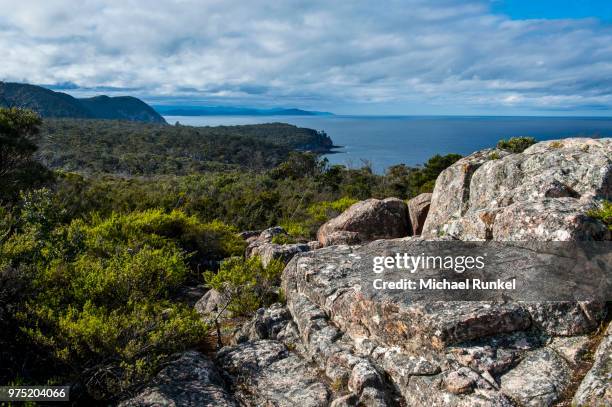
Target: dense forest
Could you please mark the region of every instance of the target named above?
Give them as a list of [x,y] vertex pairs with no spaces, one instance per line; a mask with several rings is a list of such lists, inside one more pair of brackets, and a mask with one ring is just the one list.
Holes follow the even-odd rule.
[[18,109],[0,109],[0,350],[0,384],[71,384],[71,398],[82,403],[125,398],[155,373],[168,355],[186,348],[208,349],[210,327],[197,316],[183,292],[193,285],[242,284],[245,301],[234,313],[247,314],[271,299],[256,293],[263,281],[277,279],[283,269],[274,263],[264,269],[258,259],[242,260],[245,244],[237,232],[283,225],[292,240],[311,240],[318,226],[359,199],[394,196],[406,199],[431,189],[438,174],[460,156],[436,156],[417,169],[398,164],[379,176],[368,167],[352,168],[330,164],[313,151],[326,151],[333,145],[326,134],[282,124],[205,128],[106,121],[66,120],[42,120],[34,113]]
[[274,167],[286,158],[291,151],[305,151],[328,152],[333,145],[331,140],[325,133],[281,123],[239,126],[197,127],[177,125],[173,126],[132,122],[103,120],[47,119],[41,129],[40,148],[37,155],[41,162],[51,168],[90,174],[113,174],[125,176],[174,175],[183,175],[221,170],[236,170],[242,168],[260,170]]

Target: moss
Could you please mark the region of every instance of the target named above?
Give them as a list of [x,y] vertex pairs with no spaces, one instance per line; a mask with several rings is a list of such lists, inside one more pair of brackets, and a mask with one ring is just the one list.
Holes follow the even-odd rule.
[[536,139],[532,137],[514,137],[507,140],[503,139],[497,143],[497,148],[508,151],[514,153],[521,153],[530,146],[536,143]]

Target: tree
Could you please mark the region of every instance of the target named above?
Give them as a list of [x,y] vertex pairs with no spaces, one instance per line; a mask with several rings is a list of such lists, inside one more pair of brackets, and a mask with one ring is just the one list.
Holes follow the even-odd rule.
[[39,127],[42,123],[40,117],[32,111],[15,108],[0,108],[0,177],[3,181],[0,185],[0,202],[10,200],[16,197],[19,190],[31,185],[47,181],[50,177],[50,173],[39,163],[35,161],[33,156],[37,149],[36,138],[39,133]]

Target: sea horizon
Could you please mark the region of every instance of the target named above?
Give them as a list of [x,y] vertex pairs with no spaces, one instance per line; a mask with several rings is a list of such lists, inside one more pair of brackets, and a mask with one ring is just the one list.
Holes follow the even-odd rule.
[[480,149],[494,147],[500,139],[522,136],[534,137],[539,141],[572,137],[612,137],[612,117],[595,116],[480,116],[426,115],[401,116],[395,115],[384,116],[374,115],[294,116],[267,116],[222,115],[218,116],[163,116],[169,124],[178,122],[184,125],[201,126],[228,126],[282,122],[326,132],[336,145],[342,147],[324,156],[331,164],[340,164],[352,167],[370,165],[375,173],[382,173],[391,166],[399,164],[418,166],[424,163],[433,155],[454,153],[466,155]]

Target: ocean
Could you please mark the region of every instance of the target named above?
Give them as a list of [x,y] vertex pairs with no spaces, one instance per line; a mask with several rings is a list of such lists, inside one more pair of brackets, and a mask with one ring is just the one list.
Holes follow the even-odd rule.
[[369,163],[377,173],[381,173],[390,166],[403,163],[412,166],[422,164],[430,157],[436,154],[456,153],[465,155],[482,148],[493,147],[499,139],[520,136],[530,136],[540,140],[546,140],[571,137],[612,137],[612,118],[548,117],[504,117],[430,116],[424,117],[402,116],[197,116],[165,116],[169,124],[179,121],[183,125],[203,126],[236,125],[281,122],[324,131],[330,136],[336,145],[342,146],[336,153],[324,156],[333,164],[343,164],[352,167],[360,167],[365,162]]

